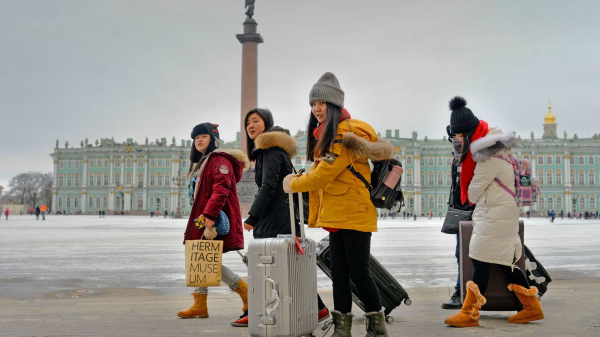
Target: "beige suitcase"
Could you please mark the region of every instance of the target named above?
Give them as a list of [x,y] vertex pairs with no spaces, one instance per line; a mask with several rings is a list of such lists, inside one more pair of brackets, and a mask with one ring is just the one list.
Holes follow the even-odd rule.
[[[496,311],[506,311],[521,310],[522,306],[515,294],[507,288],[508,284],[508,280],[497,265],[490,265],[490,280],[485,294],[484,295],[487,301],[481,310]],[[466,282],[472,279],[473,267],[472,261],[469,257],[469,245],[473,229],[472,225],[472,221],[461,221],[459,225],[460,239],[460,269],[461,291],[461,296],[463,303],[466,295]],[[523,221],[519,221],[519,234],[521,241],[522,247],[524,247],[524,225]],[[516,264],[525,273],[525,254],[524,250],[521,257]]]

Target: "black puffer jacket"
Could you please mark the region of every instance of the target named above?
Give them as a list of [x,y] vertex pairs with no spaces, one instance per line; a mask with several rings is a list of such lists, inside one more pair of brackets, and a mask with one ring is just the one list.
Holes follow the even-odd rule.
[[[250,210],[246,223],[254,227],[253,232],[254,238],[266,238],[275,237],[279,234],[291,234],[289,205],[287,202],[288,196],[283,190],[282,180],[289,174],[293,173],[293,166],[290,158],[294,156],[298,146],[296,140],[279,127],[272,127],[266,132],[258,136],[255,140],[255,148],[254,152],[255,160],[255,180],[259,190]],[[296,222],[296,232],[299,236],[299,224]]]

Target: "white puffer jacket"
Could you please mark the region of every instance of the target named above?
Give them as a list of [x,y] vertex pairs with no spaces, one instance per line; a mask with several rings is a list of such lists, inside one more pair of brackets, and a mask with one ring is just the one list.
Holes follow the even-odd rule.
[[474,175],[468,189],[469,200],[476,205],[473,215],[473,232],[470,243],[469,257],[479,261],[509,266],[513,265],[521,256],[522,248],[518,232],[519,209],[514,198],[505,190],[495,182],[494,177],[498,179],[515,193],[515,177],[512,165],[503,159],[495,158],[496,155],[512,154],[512,149],[516,143],[514,135],[510,132],[503,133],[499,128],[490,128],[487,135],[473,142],[470,147],[473,159],[476,163]]

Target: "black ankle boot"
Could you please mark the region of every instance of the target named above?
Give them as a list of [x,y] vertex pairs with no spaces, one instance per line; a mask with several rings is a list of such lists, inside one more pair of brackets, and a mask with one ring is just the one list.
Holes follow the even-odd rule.
[[442,303],[442,306],[441,304],[442,309],[461,309],[462,307],[460,291],[455,291],[450,300],[446,302]]

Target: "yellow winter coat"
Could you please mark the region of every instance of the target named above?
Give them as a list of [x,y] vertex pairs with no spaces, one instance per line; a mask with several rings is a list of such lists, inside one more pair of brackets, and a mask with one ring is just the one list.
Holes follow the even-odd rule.
[[336,141],[328,150],[325,156],[316,161],[309,173],[293,178],[291,184],[291,189],[297,192],[303,192],[310,191],[309,203],[309,227],[325,227],[356,230],[363,232],[377,232],[377,215],[375,206],[371,203],[369,189],[346,167],[351,164],[369,183],[371,173],[368,159],[375,161],[388,159],[392,157],[392,145],[387,141],[378,138],[374,129],[368,124],[362,121],[351,119],[340,122],[337,130]]

